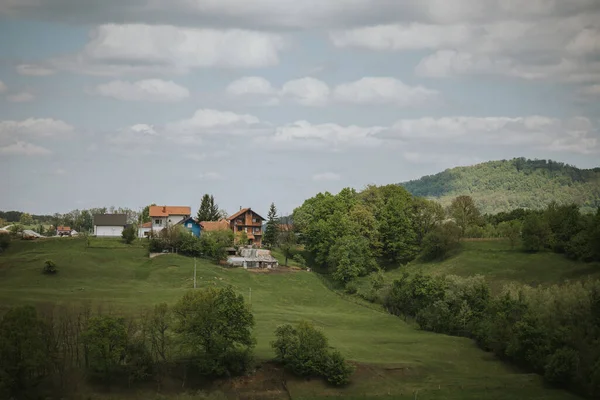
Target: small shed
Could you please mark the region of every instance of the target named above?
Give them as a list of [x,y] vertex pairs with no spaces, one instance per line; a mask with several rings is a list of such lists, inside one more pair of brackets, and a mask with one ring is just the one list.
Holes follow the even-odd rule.
[[56,230],[56,236],[71,236],[72,229],[70,227],[66,226],[58,226]]

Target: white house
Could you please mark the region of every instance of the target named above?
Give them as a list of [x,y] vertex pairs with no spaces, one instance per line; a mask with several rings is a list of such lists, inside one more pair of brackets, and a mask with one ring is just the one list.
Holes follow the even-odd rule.
[[148,223],[144,223],[138,227],[138,237],[140,238],[144,238],[149,236],[152,229],[152,222],[146,222]]
[[94,217],[94,235],[101,237],[120,237],[127,222],[127,214],[95,214]]
[[156,232],[157,232],[168,226],[172,226],[185,219],[191,216],[191,208],[186,206],[150,206],[149,211],[149,215],[151,219],[152,225],[151,229]]

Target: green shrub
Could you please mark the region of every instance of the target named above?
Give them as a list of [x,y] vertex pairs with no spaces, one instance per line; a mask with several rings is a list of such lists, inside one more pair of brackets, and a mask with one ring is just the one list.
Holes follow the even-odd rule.
[[0,253],[1,253],[7,249],[10,245],[11,241],[10,235],[5,233],[0,233]]
[[43,271],[46,274],[53,274],[57,273],[57,268],[55,263],[51,260],[46,260]]
[[351,281],[353,282],[349,282],[346,284],[344,289],[345,293],[350,294],[356,294],[358,291],[358,287],[356,283],[357,282]]
[[522,229],[522,238],[525,251],[532,252],[537,252],[544,248],[548,244],[551,233],[550,228],[546,220],[540,214],[530,214],[525,218]]
[[545,366],[544,379],[550,383],[562,386],[570,384],[572,380],[576,375],[579,364],[579,356],[577,352],[570,348],[560,348],[548,358],[548,362]]
[[296,262],[300,267],[305,268],[306,266],[306,262],[304,258],[301,254],[297,253],[292,257],[292,258],[294,262]]
[[126,244],[132,244],[135,239],[137,235],[135,226],[131,225],[129,225],[123,229],[122,233],[122,237]]
[[350,382],[350,378],[354,371],[354,367],[350,364],[346,362],[344,358],[338,350],[333,350],[326,358],[322,367],[322,373],[326,380],[333,385],[340,386],[348,384]]
[[447,258],[459,247],[460,233],[460,228],[454,223],[447,223],[437,227],[432,231],[426,234],[423,240],[420,258],[425,261],[440,260]]

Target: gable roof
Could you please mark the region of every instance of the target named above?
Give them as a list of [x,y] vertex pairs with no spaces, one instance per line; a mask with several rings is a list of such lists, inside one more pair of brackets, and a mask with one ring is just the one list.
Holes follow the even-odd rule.
[[71,228],[67,226],[58,226],[57,229],[57,231],[71,231]]
[[222,220],[216,221],[204,221],[200,222],[200,224],[204,231],[208,232],[213,231],[227,230],[231,228],[229,228],[229,223],[227,220],[223,219]]
[[94,226],[125,226],[127,223],[127,214],[94,214]]
[[263,220],[265,220],[265,218],[264,218],[254,211],[251,210],[251,208],[244,208],[232,215],[227,219],[232,220],[233,220],[241,215],[242,215],[249,211],[253,212],[257,216]]
[[166,217],[170,215],[180,215],[191,216],[191,208],[187,206],[150,206],[149,211],[149,217]]
[[142,228],[152,228],[152,223],[151,221],[149,222],[144,223],[139,227]]
[[178,224],[175,225],[183,225],[190,221],[195,223],[199,223],[198,222],[194,217],[189,216],[189,217],[183,219],[176,223]]

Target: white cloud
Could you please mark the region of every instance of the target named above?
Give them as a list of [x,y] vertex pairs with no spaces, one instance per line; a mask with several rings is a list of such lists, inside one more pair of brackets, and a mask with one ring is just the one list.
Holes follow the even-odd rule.
[[22,75],[37,76],[47,76],[52,75],[56,73],[56,71],[52,69],[42,65],[28,64],[21,64],[16,67],[18,74]]
[[257,138],[258,143],[266,148],[290,148],[294,149],[298,148],[317,149],[338,150],[344,147],[362,147],[366,146],[371,147],[379,145],[381,141],[375,136],[386,129],[382,127],[361,127],[353,125],[349,126],[342,126],[334,123],[318,124],[312,124],[307,121],[298,121],[293,123],[277,127],[272,135]]
[[279,52],[284,49],[286,43],[283,37],[277,34],[236,29],[225,30],[184,28],[167,25],[125,24],[104,24],[92,30],[91,39],[80,53],[73,56],[61,57],[49,61],[56,68],[87,74],[113,76],[131,73],[134,74],[185,73],[194,68],[206,67],[253,68],[272,66],[279,64]]
[[281,94],[286,97],[290,98],[302,105],[309,106],[323,106],[327,104],[330,93],[330,90],[327,84],[317,79],[309,77],[289,81],[284,84],[281,90]]
[[28,92],[20,92],[18,93],[12,94],[8,96],[7,97],[8,100],[12,102],[27,102],[31,101],[35,99],[34,95]]
[[224,177],[220,174],[216,172],[204,172],[198,174],[198,179],[203,180],[213,180],[211,181],[218,180],[222,180],[223,178]]
[[331,172],[325,172],[323,173],[318,173],[312,176],[312,180],[315,181],[338,181],[342,178],[339,174]]
[[366,77],[356,81],[339,85],[334,90],[334,96],[337,101],[350,103],[363,104],[391,104],[402,107],[420,105],[438,99],[439,92],[425,88],[422,86],[410,86],[405,84],[401,81],[390,77]]
[[54,137],[69,134],[74,132],[74,127],[61,120],[50,119],[50,118],[43,119],[28,118],[28,119],[19,121],[15,120],[8,120],[0,121],[0,139],[8,137],[19,137],[23,135],[35,137]]
[[0,154],[11,155],[36,156],[46,155],[51,154],[51,151],[47,149],[27,142],[18,141],[14,143],[1,147],[0,148]]
[[149,143],[153,143],[159,137],[153,125],[145,124],[136,124],[120,130],[115,134],[107,136],[109,143],[121,145],[124,144],[136,144],[141,145]]
[[183,100],[189,97],[190,93],[188,89],[171,81],[166,81],[158,79],[148,79],[134,82],[120,81],[113,81],[103,84],[98,85],[93,92],[99,95],[109,97],[120,100],[129,101],[169,102],[175,102]]
[[7,86],[1,81],[0,82],[0,93],[5,92],[7,90]]
[[527,145],[551,151],[566,151],[583,154],[600,153],[600,140],[598,132],[589,119],[582,117],[578,117],[565,120],[541,116],[529,116],[525,117],[456,117],[408,119],[397,121],[384,136],[393,139],[401,139],[409,142],[464,143],[486,145],[504,145],[523,146]]
[[249,76],[247,77],[243,77],[232,82],[227,86],[226,91],[228,94],[236,96],[249,95],[270,95],[275,93],[276,91],[268,80],[261,77]]

